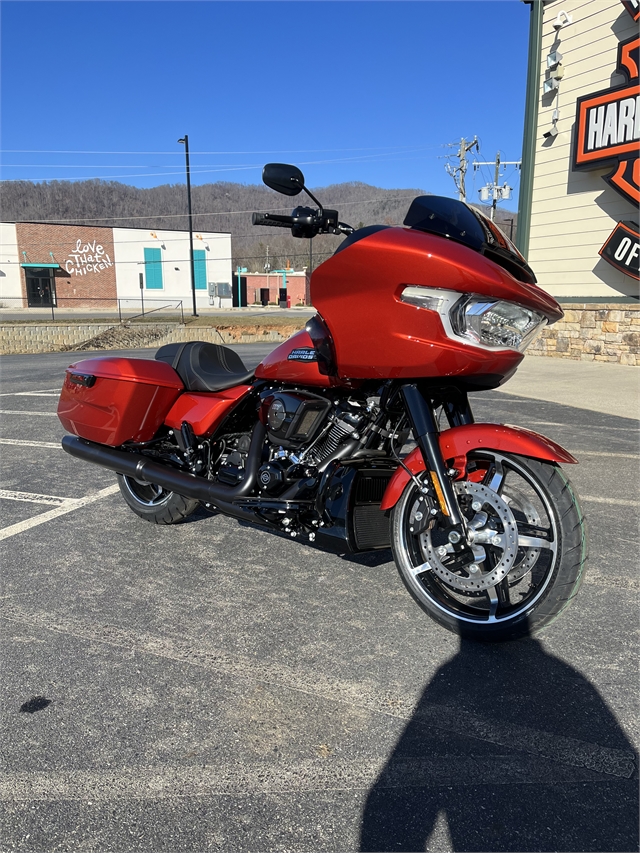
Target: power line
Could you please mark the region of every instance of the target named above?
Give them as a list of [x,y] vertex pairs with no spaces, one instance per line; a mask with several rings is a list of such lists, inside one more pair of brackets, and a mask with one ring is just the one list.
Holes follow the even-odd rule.
[[[272,154],[295,153],[303,154],[312,153],[322,153],[346,151],[381,151],[385,150],[402,152],[409,149],[405,146],[379,146],[374,147],[339,148],[323,149],[260,150],[246,151],[193,151],[192,154],[222,155]],[[0,153],[23,153],[82,154],[113,154],[118,155],[127,154],[162,155],[181,155],[180,151],[173,150],[169,151],[128,151],[106,150],[65,150],[37,149],[0,149]],[[440,146],[429,146],[433,149]],[[428,147],[422,150],[429,150]]]
[[[130,179],[134,177],[148,178],[153,177],[166,178],[183,174],[183,170],[169,172],[151,173],[146,172],[130,174],[95,175],[87,176],[58,178],[54,177],[22,178],[7,178],[3,179],[5,183],[15,183],[27,181],[36,182],[47,182],[57,180],[63,180],[69,182],[100,180],[106,181],[121,178]],[[373,159],[375,155],[365,155],[360,157],[336,158],[324,160],[306,161],[300,162],[300,166],[317,165],[327,165],[336,163],[363,162],[373,163],[378,162],[405,162],[409,160],[418,158],[406,158],[384,159],[385,155],[380,155],[377,159]],[[191,170],[192,174],[209,174],[250,170],[263,168],[263,163],[247,164],[237,166],[216,168],[195,168]],[[408,149],[406,153],[420,152],[428,149],[418,148],[416,149]],[[44,168],[36,165],[33,168]]]
[[[94,217],[75,217],[71,219],[38,219],[22,220],[21,222],[27,224],[74,224],[92,222],[110,222],[167,218],[186,218],[186,212],[178,214],[155,214],[113,217],[106,216]],[[253,208],[245,210],[194,213],[194,217],[237,215],[259,212],[290,211],[290,206],[278,208],[272,206],[257,211]],[[370,204],[380,202],[402,200],[415,197],[412,191],[410,195],[374,198],[340,203],[341,208],[352,205],[363,204]],[[325,205],[332,204],[328,200]],[[14,224],[21,224],[19,221]]]
[[[406,148],[399,151],[390,151],[386,154],[366,154],[360,157],[339,157],[326,160],[309,160],[301,162],[300,166],[320,166],[335,163],[353,163],[358,162],[379,163],[406,162],[408,158],[402,158],[390,159],[391,155],[403,153],[410,154],[431,150],[427,147],[422,146],[417,148]],[[183,171],[173,172],[141,172],[136,174],[116,175],[91,175],[78,178],[5,178],[5,183],[17,183],[25,180],[36,181],[46,181],[61,180],[72,181],[111,180],[115,178],[167,178],[176,175],[182,175]],[[217,166],[213,168],[205,168],[201,166],[190,171],[202,175],[220,172],[236,172],[262,168],[263,163],[246,163],[235,166]],[[47,167],[34,163],[32,168],[41,169]],[[77,166],[77,168],[92,168],[88,166]],[[103,168],[110,168],[108,165]],[[67,166],[63,168],[71,168]]]

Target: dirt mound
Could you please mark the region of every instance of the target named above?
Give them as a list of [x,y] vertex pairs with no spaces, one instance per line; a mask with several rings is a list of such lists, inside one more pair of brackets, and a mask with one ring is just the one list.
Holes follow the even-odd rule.
[[277,332],[284,339],[288,338],[303,327],[305,323],[295,322],[293,323],[272,325],[268,324],[253,324],[249,323],[231,324],[217,323],[215,328],[218,332],[233,339],[238,339],[242,337],[267,335],[271,332]]
[[131,326],[124,324],[114,326],[81,343],[64,348],[63,351],[70,351],[128,349],[141,348],[151,346],[157,341],[167,335],[167,324],[159,325],[146,324],[138,326]]

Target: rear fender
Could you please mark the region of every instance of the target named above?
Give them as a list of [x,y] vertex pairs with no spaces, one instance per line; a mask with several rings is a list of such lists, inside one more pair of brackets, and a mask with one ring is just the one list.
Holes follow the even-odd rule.
[[[454,427],[439,434],[439,443],[443,457],[449,465],[459,471],[455,479],[464,479],[467,466],[467,454],[472,451],[483,449],[505,452],[556,463],[577,463],[577,459],[557,443],[537,433],[523,428],[498,424],[475,423]],[[404,466],[399,466],[392,477],[385,491],[381,505],[381,510],[391,509],[397,502],[410,478]],[[414,474],[422,473],[426,468],[420,449],[416,448],[403,460],[406,467]]]

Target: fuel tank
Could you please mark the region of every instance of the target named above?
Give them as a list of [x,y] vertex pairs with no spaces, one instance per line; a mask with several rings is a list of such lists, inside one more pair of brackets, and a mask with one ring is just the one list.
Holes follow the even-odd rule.
[[321,358],[309,332],[305,329],[296,333],[273,350],[256,369],[256,378],[294,384],[324,388],[340,386],[353,387],[353,383],[330,374],[331,369],[322,364]]
[[512,349],[487,349],[446,335],[439,313],[401,301],[403,288],[413,285],[488,296],[518,303],[551,317],[559,310],[555,301],[535,285],[519,281],[503,268],[473,249],[444,237],[415,230],[392,227],[372,233],[338,251],[314,271],[311,278],[311,300],[326,324],[334,342],[337,377],[369,379],[449,377],[463,380],[472,387],[495,387],[512,374],[524,355]]

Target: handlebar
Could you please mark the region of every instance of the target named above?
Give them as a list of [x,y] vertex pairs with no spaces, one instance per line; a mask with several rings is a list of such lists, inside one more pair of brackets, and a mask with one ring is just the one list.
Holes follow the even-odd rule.
[[334,210],[323,210],[315,211],[310,208],[297,207],[290,216],[266,213],[252,213],[252,224],[257,225],[281,227],[291,229],[292,236],[296,237],[311,238],[320,233],[351,234],[355,230],[350,226],[338,220],[338,212]]
[[252,213],[252,225],[266,225],[279,227],[290,228],[294,225],[294,217],[274,214],[268,214]]

